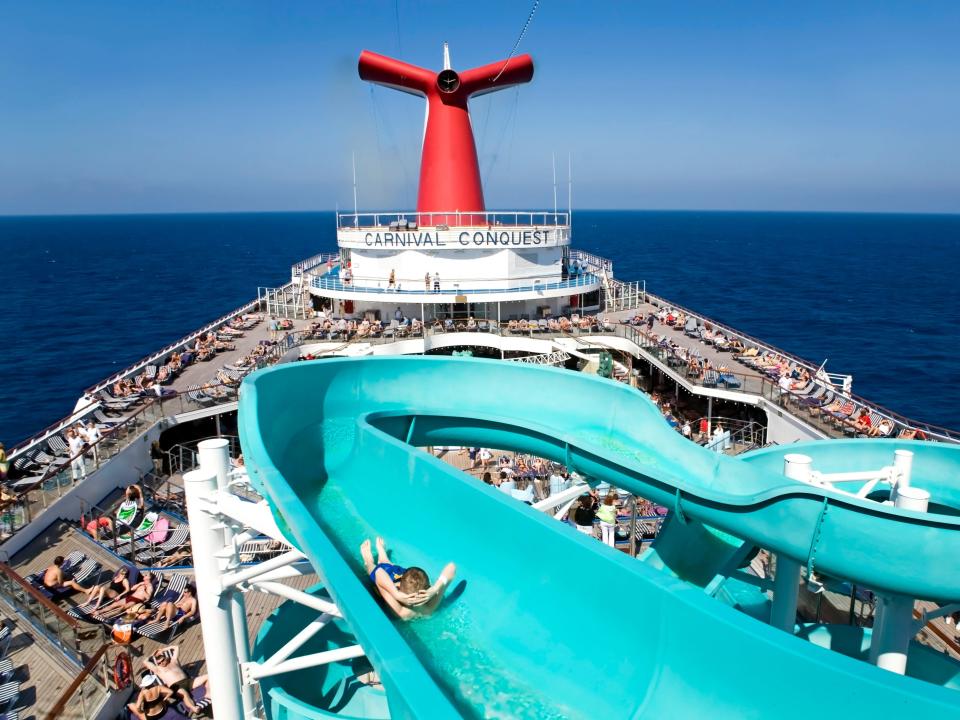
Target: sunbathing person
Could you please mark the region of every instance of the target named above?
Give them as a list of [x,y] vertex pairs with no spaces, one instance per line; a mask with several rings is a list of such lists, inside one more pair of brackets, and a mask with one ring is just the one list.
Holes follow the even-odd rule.
[[122,594],[106,605],[103,609],[103,614],[110,614],[113,612],[119,612],[128,606],[133,606],[147,603],[153,595],[155,589],[150,571],[144,571],[139,582],[129,587],[129,592]]
[[861,433],[871,437],[877,435],[877,431],[873,426],[872,420],[868,409],[864,407],[860,411],[859,415],[853,423],[856,430]]
[[142,675],[139,683],[141,688],[135,700],[127,705],[130,714],[139,720],[159,719],[165,715],[175,696],[173,692],[161,684],[157,676],[145,670]]
[[130,584],[128,578],[128,569],[125,567],[121,567],[116,572],[109,583],[90,588],[87,592],[86,603],[96,600],[93,610],[98,610],[105,598],[112,601],[123,596],[130,591]]
[[157,676],[163,685],[173,691],[175,697],[179,697],[190,714],[196,713],[197,706],[193,701],[191,691],[207,683],[207,675],[202,675],[192,680],[179,662],[178,657],[179,648],[175,644],[160,649],[144,660],[144,666],[152,673]]
[[432,614],[439,605],[446,589],[455,576],[456,568],[453,563],[448,563],[444,568],[437,582],[431,585],[425,571],[417,567],[405,568],[392,564],[386,550],[383,538],[377,537],[376,542],[378,555],[376,564],[372,555],[370,539],[366,540],[361,545],[360,550],[366,571],[382,599],[399,618],[407,620]]
[[63,556],[56,556],[52,565],[48,567],[45,571],[42,579],[42,583],[45,588],[53,592],[61,592],[68,589],[81,592],[88,590],[69,577],[67,577],[61,569],[64,560]]
[[172,623],[188,620],[196,615],[198,608],[194,589],[192,585],[187,585],[182,596],[177,602],[165,601],[158,608],[154,616],[156,620],[164,620],[164,629],[169,628]]

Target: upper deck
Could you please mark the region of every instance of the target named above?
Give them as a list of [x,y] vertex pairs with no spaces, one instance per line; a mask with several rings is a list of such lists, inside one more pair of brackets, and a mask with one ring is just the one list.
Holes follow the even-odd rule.
[[339,263],[329,262],[325,276],[313,272],[308,285],[313,294],[330,298],[379,301],[383,292],[402,293],[405,301],[419,303],[530,300],[583,294],[600,290],[602,279],[571,259],[569,213],[545,211],[450,211],[424,213],[399,211],[380,213],[342,213],[337,215],[337,235],[340,252]]

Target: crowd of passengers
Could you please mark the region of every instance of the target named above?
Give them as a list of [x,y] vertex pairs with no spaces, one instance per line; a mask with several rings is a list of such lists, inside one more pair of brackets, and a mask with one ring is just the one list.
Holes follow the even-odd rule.
[[[725,375],[733,372],[722,362],[716,367],[696,349],[679,344],[673,338],[652,332],[657,322],[720,350],[732,352],[734,359],[777,384],[782,400],[795,402],[813,414],[863,437],[891,437],[896,429],[893,420],[865,406],[859,406],[850,398],[839,392],[828,402],[817,402],[814,398],[807,399],[818,387],[831,385],[828,381],[814,375],[809,368],[775,351],[765,351],[753,346],[748,347],[738,338],[727,336],[707,322],[699,326],[697,319],[669,308],[661,308],[658,313],[636,314],[626,322],[641,331],[685,368],[687,376],[703,382],[712,371],[718,374],[722,383]],[[926,439],[925,432],[914,428],[903,428],[897,436],[903,439]],[[736,387],[740,385],[735,376],[728,375]]]
[[[560,464],[531,455],[517,454],[513,456],[503,453],[497,456],[491,448],[467,447],[459,449],[458,456],[467,455],[467,471],[479,473],[482,481],[529,505],[569,489],[573,483],[567,468]],[[628,495],[621,495],[611,487],[602,498],[596,488],[585,491],[570,507],[564,521],[584,533],[595,537],[611,547],[615,546],[617,521],[627,519],[633,512]],[[637,517],[661,517],[667,511],[639,497],[637,501]]]
[[[230,351],[236,348],[232,340],[240,337],[261,319],[259,315],[240,315],[230,320],[219,328],[199,335],[192,344],[170,354],[163,363],[145,369],[133,378],[119,378],[112,385],[110,391],[113,397],[121,399],[151,394],[155,394],[162,397],[165,393],[162,387],[170,384],[183,369],[195,362],[212,360],[218,352]],[[251,354],[264,354],[266,349],[258,345]]]
[[[380,320],[368,316],[352,319],[344,316],[334,317],[325,309],[317,310],[315,318],[307,328],[305,337],[316,339],[345,340],[382,337],[386,332],[394,332],[399,336],[406,334],[417,336],[423,332],[424,324],[420,319],[406,317],[398,307],[392,324],[386,325]],[[614,324],[598,315],[593,316],[573,314],[569,317],[549,317],[541,320],[511,319],[502,326],[510,333],[532,333],[539,332],[570,333],[578,331],[611,331]],[[457,320],[436,318],[429,325],[434,332],[473,331],[486,331],[496,326],[495,322],[470,316]]]

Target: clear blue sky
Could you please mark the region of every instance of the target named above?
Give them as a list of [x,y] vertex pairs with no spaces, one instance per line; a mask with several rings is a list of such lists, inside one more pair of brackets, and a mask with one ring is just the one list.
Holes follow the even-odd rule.
[[[479,98],[471,106],[489,207],[552,205],[551,153],[556,151],[563,180],[568,152],[573,156],[576,207],[960,212],[960,2],[922,2],[576,2],[544,0],[520,49],[533,54],[538,69],[532,85]],[[383,89],[372,90],[356,76],[356,57],[364,47],[437,69],[443,40],[449,40],[455,69],[494,61],[507,55],[530,8],[526,1],[472,3],[371,0],[92,2],[0,0],[0,214],[238,210],[330,209],[352,205],[350,153],[357,151],[361,207],[406,207],[414,203],[423,117],[422,100]]]

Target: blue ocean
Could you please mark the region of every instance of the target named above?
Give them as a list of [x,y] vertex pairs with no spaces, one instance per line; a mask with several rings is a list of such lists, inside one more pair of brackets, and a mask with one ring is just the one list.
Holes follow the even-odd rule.
[[[960,385],[960,216],[867,214],[582,211],[573,215],[574,246],[611,258],[618,278],[646,281],[648,290],[812,361],[827,361],[827,370],[854,375],[853,391],[902,414],[936,424],[959,429]],[[8,447],[70,412],[84,388],[256,296],[258,286],[277,286],[288,280],[290,264],[321,251],[336,249],[333,213],[266,213],[0,218],[0,247],[3,251],[5,311],[0,316],[0,328],[7,350],[0,365],[0,438]]]

